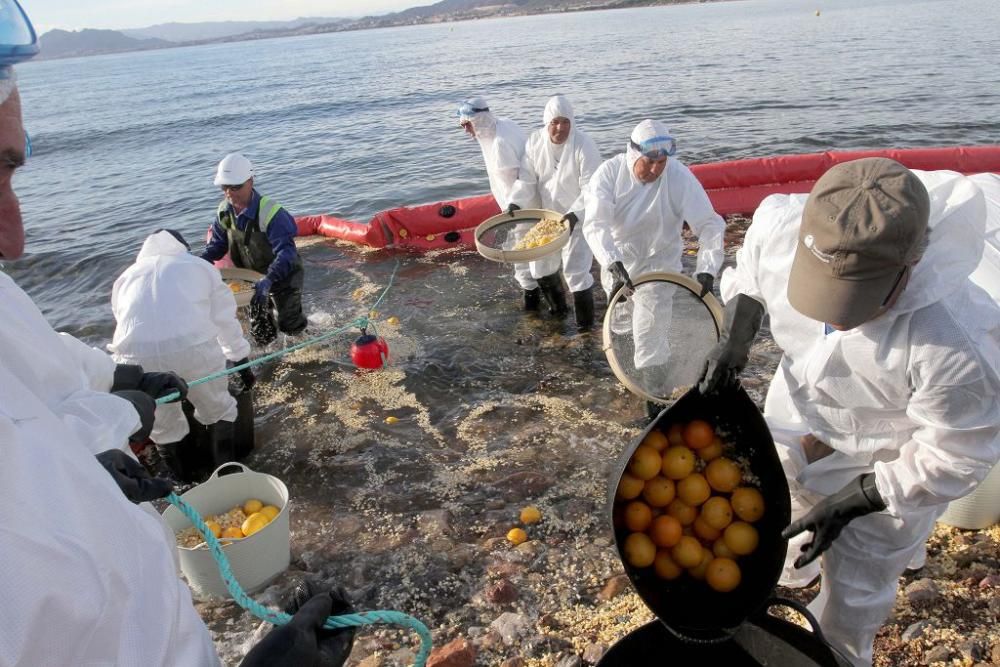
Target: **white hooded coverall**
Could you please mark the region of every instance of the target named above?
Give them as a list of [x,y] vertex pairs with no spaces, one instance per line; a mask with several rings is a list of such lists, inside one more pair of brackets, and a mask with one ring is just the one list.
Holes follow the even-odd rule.
[[[117,324],[113,340],[109,347],[118,362],[142,365],[145,371],[174,371],[186,380],[191,381],[224,369],[226,360],[237,361],[248,356],[250,348],[236,315],[235,297],[213,265],[189,253],[184,245],[167,231],[159,231],[146,238],[135,263],[115,281],[112,293],[112,308]],[[234,422],[237,416],[237,403],[229,393],[226,379],[223,378],[191,387],[187,398],[195,408],[195,416],[201,424],[210,425],[220,421]],[[180,441],[190,430],[179,401],[157,406],[155,422],[151,437],[155,443],[172,443]]]
[[[563,275],[571,293],[590,289],[594,281],[591,273],[593,254],[583,235],[582,229],[585,216],[585,190],[594,172],[601,164],[600,152],[592,139],[576,127],[572,105],[563,95],[556,95],[547,102],[543,114],[544,126],[536,130],[529,136],[518,176],[511,195],[511,201],[523,208],[541,208],[563,213],[574,212],[577,216],[578,222],[570,239],[561,252]],[[548,125],[554,118],[567,118],[571,123],[570,134],[563,144],[554,144],[549,136]]]
[[177,575],[173,543],[169,541],[160,521],[129,501],[93,454],[115,447],[127,449],[127,437],[139,428],[139,418],[131,404],[110,394],[115,363],[111,358],[71,337],[55,333],[28,297],[4,274],[0,273],[0,343],[5,351],[0,368],[0,503],[7,511],[0,525],[0,583],[6,610],[0,629],[0,665],[71,665],[137,667],[219,664],[210,635],[192,605],[189,590]]
[[[714,210],[705,190],[690,170],[678,160],[670,156],[663,172],[653,183],[643,183],[635,177],[633,167],[641,155],[629,145],[626,153],[617,155],[602,164],[591,179],[586,200],[586,217],[583,227],[584,235],[602,268],[602,284],[609,297],[614,282],[607,267],[617,261],[621,261],[632,280],[651,272],[679,272],[682,268],[682,225],[686,221],[700,241],[695,272],[716,275],[722,264],[725,223]],[[634,296],[633,319],[632,324],[635,348],[634,365],[638,369],[666,364],[671,351],[665,337],[671,321],[673,287],[665,283],[653,283],[638,290]],[[667,134],[666,128],[657,121],[643,121],[632,133],[633,142],[640,143],[650,137]]]
[[[744,293],[766,304],[772,335],[784,353],[767,395],[765,412],[789,478],[793,496],[793,519],[799,518],[819,500],[837,491],[858,475],[874,471],[878,490],[888,509],[852,520],[822,557],[822,589],[810,606],[827,638],[857,665],[871,665],[873,638],[894,605],[898,577],[923,544],[946,503],[969,493],[985,476],[1000,456],[1000,307],[968,278],[982,257],[986,210],[982,192],[971,180],[954,172],[916,172],[931,196],[930,243],[896,304],[882,315],[851,330],[826,332],[826,326],[797,312],[787,300],[787,284],[806,195],[774,195],[762,201],[737,257],[737,266],[724,272],[720,291],[727,300]],[[810,433],[833,448],[833,453],[808,464],[799,442],[799,436]],[[784,582],[795,573],[790,565],[811,532],[790,541]]]

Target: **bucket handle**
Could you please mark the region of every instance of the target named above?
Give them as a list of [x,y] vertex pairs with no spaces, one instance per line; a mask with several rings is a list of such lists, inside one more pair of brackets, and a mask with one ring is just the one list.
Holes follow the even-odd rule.
[[207,479],[215,479],[219,477],[219,473],[224,469],[234,466],[240,468],[242,473],[251,473],[255,472],[242,463],[236,461],[232,461],[221,464]]
[[809,629],[815,637],[824,643],[827,643],[816,618],[807,608],[806,606],[797,601],[778,597],[771,597],[766,601],[764,609],[765,613],[772,607],[783,606],[790,608],[799,613],[805,618],[809,624]]

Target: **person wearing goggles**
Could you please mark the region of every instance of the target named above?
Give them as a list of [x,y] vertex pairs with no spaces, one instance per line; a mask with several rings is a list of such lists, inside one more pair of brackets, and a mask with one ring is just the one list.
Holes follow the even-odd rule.
[[[623,288],[628,296],[635,290],[632,277],[654,272],[681,272],[683,248],[682,229],[685,221],[698,238],[699,248],[694,272],[702,297],[710,292],[723,261],[724,221],[714,210],[705,190],[689,169],[673,156],[676,151],[676,141],[662,122],[647,119],[639,123],[631,133],[625,152],[605,161],[597,170],[590,181],[585,213],[584,235],[602,268],[601,280],[609,299]],[[667,285],[653,283],[635,293],[636,304],[632,323],[635,347],[634,362],[636,370],[651,369],[667,365],[671,347],[663,335],[669,328],[673,298]],[[650,419],[659,413],[660,406],[651,403],[647,407]]]
[[[56,333],[30,298],[6,273],[0,272],[0,454],[0,503],[9,508],[0,533],[0,593],[11,613],[0,626],[0,665],[221,665],[209,632],[192,604],[190,591],[177,574],[175,538],[147,502],[170,493],[171,484],[149,475],[128,450],[128,441],[151,426],[155,396],[186,393],[186,386],[171,373],[145,373],[133,366],[124,374],[108,355],[68,335]],[[14,262],[24,253],[24,226],[12,179],[27,157],[26,139],[14,66],[39,53],[34,28],[16,0],[0,1],[0,262]],[[321,626],[327,614],[344,609],[343,599],[333,593],[320,593],[302,602],[295,596],[285,610],[295,613],[290,624],[271,630],[243,662],[253,667],[317,664],[338,643],[340,665],[350,652],[349,633],[324,631]]]
[[[574,299],[574,309],[578,331],[589,331],[594,325],[593,279],[592,274],[593,254],[583,235],[581,221],[584,217],[585,198],[584,191],[591,177],[601,162],[599,150],[593,140],[576,126],[571,102],[561,94],[548,99],[543,114],[543,126],[532,133],[528,140],[525,153],[511,197],[512,206],[531,208],[539,204],[541,208],[566,212],[562,219],[569,223],[572,230],[569,243],[561,250],[563,274]],[[561,293],[562,285],[557,273],[538,281],[551,303],[563,295],[557,293],[554,298],[548,296],[557,291]]]

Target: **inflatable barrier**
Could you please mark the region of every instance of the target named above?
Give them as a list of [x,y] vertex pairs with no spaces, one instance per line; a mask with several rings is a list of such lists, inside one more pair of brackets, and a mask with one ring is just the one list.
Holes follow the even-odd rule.
[[[916,170],[953,170],[964,174],[1000,172],[1000,146],[989,146],[851,151],[841,151],[747,159],[694,165],[692,171],[706,189],[716,211],[722,215],[740,214],[749,216],[766,196],[777,193],[807,193],[821,174],[837,163],[867,157],[888,157]],[[420,249],[444,248],[456,245],[475,246],[474,231],[481,222],[501,211],[492,196],[487,194],[473,197],[412,207],[402,207],[379,212],[367,223],[348,220],[329,215],[309,215],[296,218],[299,236],[320,235],[376,248],[391,247],[410,247]]]

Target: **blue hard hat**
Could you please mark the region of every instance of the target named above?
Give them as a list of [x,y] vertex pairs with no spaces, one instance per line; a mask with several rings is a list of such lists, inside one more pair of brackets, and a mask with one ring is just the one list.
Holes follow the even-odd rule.
[[0,0],[0,78],[5,78],[10,66],[29,60],[39,53],[38,38],[29,18],[16,0]]

